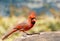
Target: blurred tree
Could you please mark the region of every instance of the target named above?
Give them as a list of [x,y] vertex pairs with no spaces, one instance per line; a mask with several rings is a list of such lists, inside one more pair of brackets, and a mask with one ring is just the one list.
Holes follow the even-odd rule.
[[16,16],[14,14],[15,9],[16,9],[14,5],[10,5],[10,17]]
[[59,19],[60,21],[60,13],[53,8],[51,8],[50,11],[53,15],[57,22],[60,22]]
[[1,15],[0,18],[0,25],[2,25],[3,19],[2,21],[3,17]]

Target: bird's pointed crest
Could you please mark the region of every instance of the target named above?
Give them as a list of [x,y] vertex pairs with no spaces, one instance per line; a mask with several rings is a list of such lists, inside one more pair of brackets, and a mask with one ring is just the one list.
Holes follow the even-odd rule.
[[33,11],[31,11],[29,17],[30,18],[35,18],[36,17],[36,13]]

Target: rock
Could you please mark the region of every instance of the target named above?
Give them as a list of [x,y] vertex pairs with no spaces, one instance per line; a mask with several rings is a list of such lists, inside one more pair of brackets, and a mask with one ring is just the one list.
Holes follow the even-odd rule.
[[20,37],[13,40],[16,41],[60,41],[60,32],[43,32],[39,34],[29,35],[25,36],[27,37]]

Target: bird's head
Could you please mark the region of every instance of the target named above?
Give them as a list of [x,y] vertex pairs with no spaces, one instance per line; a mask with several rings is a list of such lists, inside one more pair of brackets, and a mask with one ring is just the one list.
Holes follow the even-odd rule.
[[33,10],[32,12],[30,12],[29,18],[33,24],[35,23],[36,19],[36,14]]

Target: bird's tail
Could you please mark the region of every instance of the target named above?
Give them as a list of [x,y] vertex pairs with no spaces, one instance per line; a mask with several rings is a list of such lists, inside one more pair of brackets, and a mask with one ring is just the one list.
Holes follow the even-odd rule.
[[13,30],[3,37],[2,40],[6,39],[7,37],[18,30],[19,29],[13,29]]

